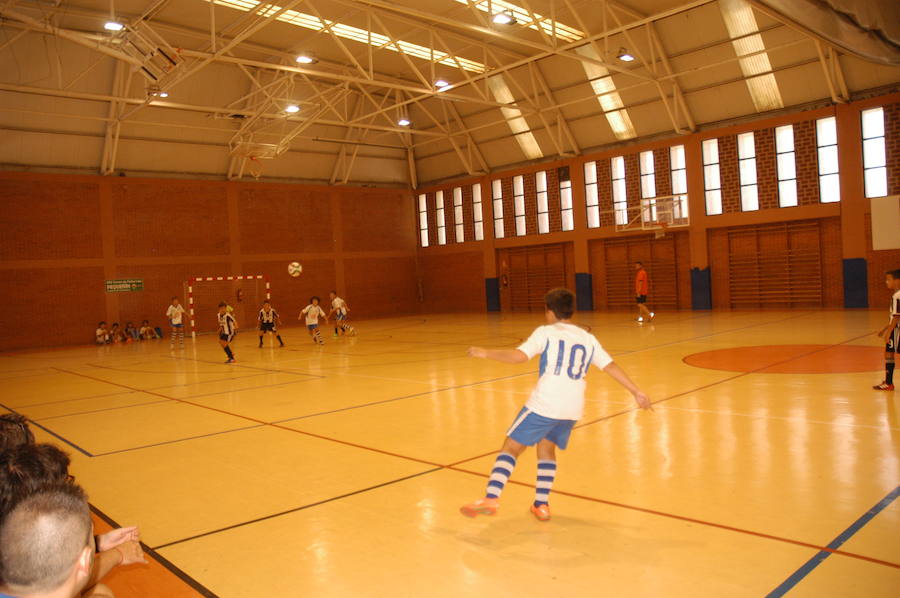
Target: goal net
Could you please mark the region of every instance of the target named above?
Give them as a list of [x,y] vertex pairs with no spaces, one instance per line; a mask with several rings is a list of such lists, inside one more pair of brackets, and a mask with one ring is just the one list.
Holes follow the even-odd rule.
[[263,301],[271,299],[270,290],[270,282],[265,275],[238,275],[234,276],[200,276],[192,278],[185,282],[185,293],[187,297],[192,339],[198,334],[212,334],[218,329],[217,317],[219,303],[223,301],[233,309],[232,313],[239,329],[255,329],[257,325],[257,316]]

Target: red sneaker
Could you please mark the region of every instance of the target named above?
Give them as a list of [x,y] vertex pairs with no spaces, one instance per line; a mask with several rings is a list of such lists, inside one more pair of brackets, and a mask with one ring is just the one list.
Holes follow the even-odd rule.
[[499,507],[499,499],[495,498],[483,498],[460,508],[460,512],[467,517],[475,517],[480,514],[483,515],[495,515]]
[[530,509],[531,513],[540,521],[544,522],[549,521],[551,517],[549,507],[549,505],[543,504],[539,506],[532,505]]
[[895,388],[893,384],[889,384],[883,381],[883,382],[879,384],[872,387],[872,388],[876,390],[889,391],[893,391]]

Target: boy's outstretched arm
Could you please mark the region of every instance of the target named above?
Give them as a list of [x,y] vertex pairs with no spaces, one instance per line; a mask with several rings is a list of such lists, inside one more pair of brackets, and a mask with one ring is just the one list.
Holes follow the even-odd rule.
[[611,362],[603,371],[609,375],[620,384],[632,393],[633,396],[640,408],[645,409],[653,410],[652,404],[649,397],[639,389],[624,371],[615,362]]
[[488,349],[480,347],[470,347],[467,352],[468,356],[494,360],[506,363],[515,364],[527,362],[529,359],[527,355],[518,349]]

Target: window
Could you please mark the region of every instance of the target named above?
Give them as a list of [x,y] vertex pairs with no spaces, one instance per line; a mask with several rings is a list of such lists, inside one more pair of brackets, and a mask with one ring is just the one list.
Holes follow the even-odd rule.
[[741,207],[742,211],[755,211],[759,209],[757,178],[757,172],[754,135],[751,131],[737,136]]
[[547,180],[547,175],[546,171],[540,171],[536,173],[536,193],[537,205],[538,231],[541,235],[550,232]]
[[587,214],[587,223],[589,228],[596,228],[600,226],[599,203],[596,162],[588,162],[584,164],[585,187]]
[[481,192],[481,183],[477,183],[472,185],[473,203],[473,215],[474,225],[475,241],[481,241],[484,239],[483,222],[483,214]]
[[791,124],[775,128],[775,138],[778,184],[779,207],[792,207],[798,205],[793,129]]
[[462,187],[454,187],[453,192],[454,220],[455,228],[455,237],[457,243],[462,243],[465,239],[463,210],[462,203]]
[[627,204],[627,192],[625,180],[625,165],[623,156],[618,156],[611,159],[611,180],[612,186],[613,206],[615,213],[615,223],[618,225],[624,225],[628,224]]
[[674,218],[678,219],[686,217],[688,213],[687,198],[686,169],[685,154],[683,145],[669,147],[671,172],[672,194],[677,196],[673,202],[673,214]]
[[500,179],[492,181],[492,200],[494,223],[494,236],[498,239],[504,238],[504,221],[502,195],[502,182]]
[[840,194],[838,154],[836,132],[836,121],[835,116],[816,120],[816,133],[820,199],[821,203],[840,202]]
[[437,191],[435,196],[436,212],[436,224],[438,240],[438,245],[446,245],[446,234],[445,219],[444,204],[443,191]]
[[421,247],[429,247],[429,242],[428,217],[427,210],[427,196],[421,193],[418,197],[419,227],[420,237],[420,243]]
[[722,214],[722,202],[720,172],[718,149],[718,139],[707,139],[702,142],[702,147],[704,178],[705,198],[707,215],[717,215]]
[[527,234],[527,229],[525,211],[524,177],[521,175],[513,177],[514,215],[515,213],[515,228],[517,236],[523,236]]
[[[653,151],[644,151],[639,154],[639,165],[641,192],[641,199],[656,198],[655,170],[654,155]],[[656,205],[656,201],[649,201],[649,210],[642,209],[641,213],[643,222],[654,222],[657,220]]]
[[862,111],[862,118],[863,160],[864,172],[865,194],[866,198],[887,196],[886,159],[883,108],[879,107]]
[[561,216],[561,225],[562,231],[570,231],[574,229],[574,224],[571,180],[570,180],[568,167],[558,169]]

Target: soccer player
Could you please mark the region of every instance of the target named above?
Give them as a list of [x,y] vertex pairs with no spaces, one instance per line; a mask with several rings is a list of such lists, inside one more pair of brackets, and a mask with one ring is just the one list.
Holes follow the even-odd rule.
[[218,323],[219,343],[228,357],[225,363],[232,363],[235,361],[233,352],[230,346],[237,331],[237,325],[234,316],[226,310],[228,306],[223,300],[218,307]]
[[174,349],[177,335],[180,348],[184,348],[184,334],[183,321],[185,314],[185,309],[181,306],[177,297],[172,297],[171,304],[168,308],[166,314],[170,324],[171,329],[170,348]]
[[327,319],[325,312],[319,305],[320,299],[317,295],[310,298],[310,304],[304,308],[298,317],[299,320],[304,318],[309,332],[314,342],[320,345],[324,344],[319,328],[318,322],[320,317]]
[[653,409],[650,400],[612,359],[592,334],[572,323],[574,308],[574,294],[566,289],[553,289],[545,297],[547,325],[539,326],[518,349],[489,349],[478,347],[469,347],[468,354],[473,357],[485,358],[512,364],[523,363],[541,354],[539,380],[530,397],[513,422],[490,474],[485,497],[464,506],[459,510],[469,518],[481,514],[492,515],[497,512],[501,494],[516,464],[516,460],[526,447],[536,445],[538,459],[536,493],[531,511],[539,521],[550,520],[549,496],[556,474],[556,448],[566,449],[573,426],[583,413],[586,374],[591,364],[602,370],[631,392],[640,409]]
[[349,323],[346,316],[349,312],[349,308],[346,302],[342,298],[338,297],[336,291],[329,292],[332,307],[325,321],[331,318],[332,314],[335,314],[334,335],[337,339],[339,328],[342,334],[350,333],[352,335],[356,335],[356,331]]
[[108,344],[110,341],[110,335],[105,321],[101,321],[98,323],[98,327],[95,332],[95,341],[97,345],[104,344]]
[[877,390],[894,391],[893,377],[895,366],[896,355],[900,350],[900,268],[886,272],[885,279],[886,286],[894,292],[891,299],[890,318],[888,325],[878,332],[878,336],[885,341],[885,378],[883,382],[872,387]]
[[635,283],[635,293],[636,301],[639,311],[638,322],[650,321],[654,318],[655,314],[648,309],[646,304],[649,287],[648,280],[648,275],[640,260],[635,263],[636,274]]
[[277,330],[276,324],[281,323],[279,314],[272,307],[269,300],[265,300],[259,314],[259,320],[260,324],[259,333],[259,348],[263,347],[263,339],[266,332],[270,332],[275,335],[281,347],[285,347],[283,341]]

